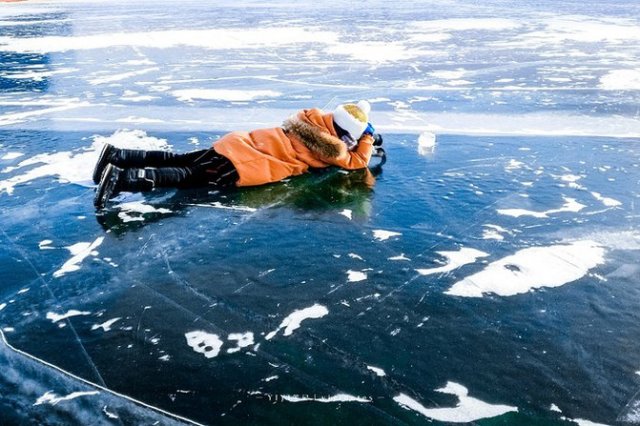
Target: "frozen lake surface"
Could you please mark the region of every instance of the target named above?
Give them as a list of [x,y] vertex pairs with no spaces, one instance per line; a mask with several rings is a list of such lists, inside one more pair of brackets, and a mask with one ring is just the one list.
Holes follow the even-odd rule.
[[[358,8],[334,2],[291,6],[288,2],[136,2],[2,2],[0,13],[0,423],[79,424],[426,424],[640,424],[640,212],[635,208],[640,196],[640,4],[629,2],[541,1],[530,7],[516,1],[367,2]],[[388,161],[373,183],[365,173],[330,170],[263,187],[226,192],[166,190],[119,196],[104,212],[94,212],[91,172],[101,145],[108,141],[120,146],[183,151],[205,148],[229,130],[276,126],[297,109],[316,107],[331,110],[342,102],[369,99],[372,120],[385,139]]]

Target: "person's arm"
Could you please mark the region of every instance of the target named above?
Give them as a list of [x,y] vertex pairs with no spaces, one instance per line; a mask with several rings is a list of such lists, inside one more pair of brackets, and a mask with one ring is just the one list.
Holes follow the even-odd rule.
[[323,160],[333,165],[349,170],[361,169],[367,167],[373,151],[373,137],[369,134],[364,134],[359,140],[355,149],[351,151],[347,150],[345,145],[338,157]]

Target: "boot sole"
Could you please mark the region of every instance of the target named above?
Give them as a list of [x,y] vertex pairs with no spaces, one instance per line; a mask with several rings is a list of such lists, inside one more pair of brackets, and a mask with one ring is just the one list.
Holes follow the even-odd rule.
[[112,196],[116,195],[115,192],[122,169],[118,168],[109,163],[105,168],[97,188],[94,200],[94,205],[96,209],[100,209],[104,208],[107,202]]
[[92,177],[94,184],[98,184],[100,181],[107,164],[108,164],[107,154],[111,149],[111,145],[106,142],[103,146],[95,166],[94,168]]

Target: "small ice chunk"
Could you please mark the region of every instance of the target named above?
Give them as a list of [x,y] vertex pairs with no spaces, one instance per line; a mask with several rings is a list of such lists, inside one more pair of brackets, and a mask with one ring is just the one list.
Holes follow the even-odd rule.
[[549,409],[551,410],[549,411],[557,412],[561,413],[562,412],[559,407],[555,404],[552,403]]
[[347,280],[349,281],[347,282],[357,282],[362,281],[367,279],[367,275],[365,272],[359,271],[348,270],[347,272],[348,276]]
[[281,329],[285,329],[283,333],[284,336],[288,336],[292,334],[294,330],[298,329],[301,325],[301,321],[308,319],[317,319],[323,317],[329,313],[328,309],[324,306],[315,303],[313,306],[299,310],[296,310],[285,318],[277,329],[267,334],[265,338],[267,340],[272,339]]
[[433,153],[435,149],[436,141],[436,135],[433,133],[425,131],[419,135],[418,140],[418,154],[422,156],[428,155]]

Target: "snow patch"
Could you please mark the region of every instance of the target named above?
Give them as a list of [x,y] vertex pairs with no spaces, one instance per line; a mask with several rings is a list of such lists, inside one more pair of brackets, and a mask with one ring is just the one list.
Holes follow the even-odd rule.
[[469,396],[467,388],[459,384],[452,382],[448,382],[444,388],[436,389],[436,391],[457,396],[459,400],[458,404],[454,407],[448,408],[427,408],[417,401],[407,395],[402,393],[393,399],[404,408],[416,411],[424,416],[434,420],[443,422],[462,423],[473,422],[480,419],[497,417],[509,412],[517,412],[519,408],[505,405],[493,405]]
[[40,250],[48,249],[52,249],[53,248],[48,246],[54,241],[46,239],[40,242],[38,247],[39,247]]
[[499,209],[496,211],[500,214],[514,217],[527,216],[531,216],[537,218],[546,218],[553,214],[567,212],[578,212],[585,208],[586,206],[578,202],[573,198],[563,197],[565,201],[562,207],[545,211],[540,212],[527,210],[523,209]]
[[640,70],[630,69],[626,70],[612,70],[600,79],[600,88],[606,90],[640,90]]
[[23,153],[17,152],[10,152],[1,157],[0,159],[3,160],[11,160],[15,159],[24,155]]
[[104,323],[92,325],[91,330],[96,330],[100,328],[102,328],[104,332],[106,332],[110,331],[113,324],[121,319],[121,317],[117,317],[112,319],[111,319],[104,322]]
[[272,339],[281,329],[285,329],[283,333],[284,336],[288,336],[292,334],[294,330],[298,329],[301,325],[301,322],[307,319],[317,319],[323,317],[329,313],[328,309],[324,306],[315,303],[313,306],[299,310],[294,311],[283,320],[277,329],[267,334],[265,338],[267,340]]
[[409,29],[416,29],[433,32],[448,31],[466,31],[473,30],[496,31],[502,31],[520,28],[521,24],[514,20],[501,18],[454,18],[452,19],[446,19],[422,21],[413,22],[409,24]]
[[455,80],[459,79],[465,75],[467,71],[461,68],[454,70],[438,70],[430,72],[429,75],[436,78],[450,80]]
[[281,395],[282,400],[289,402],[311,402],[309,401],[325,403],[342,402],[356,402],[367,403],[371,402],[371,398],[350,395],[345,393],[341,393],[328,397],[316,397],[293,395]]
[[33,405],[35,406],[44,404],[48,404],[54,406],[62,401],[66,401],[74,399],[79,397],[86,396],[90,396],[99,394],[99,391],[88,391],[74,392],[65,396],[59,396],[51,391],[47,391],[46,393],[37,399]]
[[386,376],[386,372],[382,369],[378,367],[367,365],[367,369],[375,373],[377,376],[382,377]]
[[492,293],[502,296],[509,296],[525,293],[534,289],[544,287],[557,287],[577,280],[585,275],[591,269],[603,263],[605,250],[595,242],[588,240],[544,247],[532,247],[521,250],[512,255],[491,263],[485,269],[454,284],[445,294],[466,297],[481,297],[486,293]]
[[61,268],[54,272],[53,276],[57,278],[67,273],[79,270],[80,268],[80,263],[90,255],[95,256],[98,254],[93,250],[102,244],[104,237],[98,237],[93,243],[84,242],[80,242],[65,248],[70,251],[73,256],[69,260],[63,264]]
[[61,52],[72,50],[104,49],[117,46],[145,47],[162,49],[180,46],[198,47],[215,50],[235,50],[267,48],[271,49],[280,46],[302,43],[316,43],[320,40],[329,43],[336,41],[337,37],[336,33],[301,27],[278,27],[260,27],[247,31],[243,28],[188,30],[173,30],[159,31],[110,33],[80,36],[50,36],[26,38],[2,37],[1,51],[25,53],[38,53]]
[[389,239],[389,238],[402,235],[402,233],[392,231],[382,230],[373,230],[373,237],[379,241],[383,241]]
[[133,77],[141,75],[154,71],[158,71],[160,69],[157,67],[153,67],[140,70],[132,71],[119,74],[111,75],[104,77],[97,78],[88,80],[89,84],[94,85],[99,85],[124,80]]
[[411,259],[405,256],[403,252],[399,255],[386,258],[389,260],[396,261],[410,261]]
[[185,336],[187,343],[195,352],[203,354],[207,358],[212,358],[218,355],[223,344],[218,335],[199,330],[196,330],[185,333]]
[[346,217],[351,220],[352,220],[352,210],[348,209],[345,209],[342,211],[338,213]]
[[216,208],[223,209],[240,211],[251,212],[256,212],[258,209],[246,206],[228,205],[223,204],[220,202],[213,202],[209,203],[188,203],[184,205],[199,207]]
[[94,185],[92,181],[92,172],[103,144],[108,143],[120,148],[167,150],[168,146],[166,140],[148,136],[143,130],[119,130],[108,136],[94,135],[91,147],[82,149],[77,152],[60,152],[52,154],[45,153],[34,156],[20,162],[14,169],[40,164],[23,174],[14,176],[8,179],[0,181],[0,193],[4,191],[8,194],[12,194],[16,186],[45,176],[57,176],[60,181],[67,182],[89,187]]
[[579,425],[580,426],[610,426],[610,425],[599,423],[593,422],[589,420],[577,418],[573,419],[564,417],[562,417],[563,420],[567,420],[571,422],[573,422]]
[[[157,208],[153,206],[146,204],[141,201],[134,201],[132,202],[127,202],[119,204],[116,207],[120,209],[118,216],[123,222],[144,221],[144,217],[140,215],[155,213],[165,214],[172,213],[172,211],[168,209],[164,208]],[[139,216],[135,215],[131,215],[131,213],[135,213],[140,214]]]
[[600,193],[596,192],[591,192],[592,196],[597,200],[601,202],[607,207],[617,207],[622,205],[623,204],[619,201],[612,198],[602,196]]
[[84,316],[89,315],[92,313],[88,311],[80,311],[72,309],[63,314],[57,314],[53,312],[49,312],[46,314],[46,318],[51,320],[54,323],[71,317],[83,315]]
[[186,89],[173,91],[172,93],[179,101],[186,102],[192,102],[195,100],[215,100],[231,102],[252,101],[256,99],[273,98],[280,97],[282,93],[270,90],[242,90],[220,89]]
[[243,348],[254,344],[254,334],[251,332],[246,332],[244,333],[232,333],[228,335],[228,340],[235,341],[237,342],[237,347],[228,349],[226,353],[234,353],[239,351]]
[[425,269],[415,269],[421,275],[430,275],[440,273],[447,273],[467,264],[473,263],[479,258],[488,256],[488,254],[479,250],[471,248],[463,248],[458,251],[438,251],[437,254],[446,258],[447,262],[446,264],[440,267]]
[[497,225],[490,224],[486,224],[482,226],[489,229],[483,229],[483,234],[482,238],[486,240],[492,239],[497,240],[504,240],[504,236],[501,234],[508,233],[510,234],[510,232],[504,228]]

